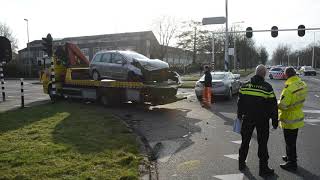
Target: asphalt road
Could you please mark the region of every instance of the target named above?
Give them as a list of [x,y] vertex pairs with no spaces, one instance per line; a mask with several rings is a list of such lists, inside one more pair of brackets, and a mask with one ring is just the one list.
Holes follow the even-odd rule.
[[[238,160],[237,162],[239,144],[241,139],[240,135],[232,132],[233,122],[236,116],[236,97],[229,101],[227,101],[222,98],[215,98],[212,109],[208,110],[201,107],[192,89],[180,89],[179,93],[188,97],[188,99],[166,105],[153,107],[145,106],[137,106],[133,104],[127,104],[120,107],[109,108],[105,109],[126,120],[147,139],[151,147],[155,147],[155,151],[158,157],[157,162],[158,175],[160,180],[181,179],[226,179],[230,180],[235,179],[263,179],[258,174],[257,139],[255,135],[253,136],[247,161],[249,170],[243,173],[238,170]],[[295,173],[285,171],[280,168],[278,164],[282,163],[281,156],[285,154],[285,147],[282,129],[270,130],[269,149],[270,160],[269,161],[270,166],[275,169],[275,176],[268,179],[320,179],[320,144],[318,139],[320,136],[320,76],[316,77],[303,77],[306,81],[309,87],[309,96],[305,104],[306,126],[299,131],[298,144],[298,156],[299,170]],[[20,105],[20,85],[19,81],[6,81],[8,98],[6,102],[0,102],[0,111]],[[30,103],[47,101],[50,97],[42,93],[41,85],[34,84],[36,81],[27,81],[25,88],[25,92],[26,104]],[[278,98],[283,86],[284,80],[268,80],[273,86]]]

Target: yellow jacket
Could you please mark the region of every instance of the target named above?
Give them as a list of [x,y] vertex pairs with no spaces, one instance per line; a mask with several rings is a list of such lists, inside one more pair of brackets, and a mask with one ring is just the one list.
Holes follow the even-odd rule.
[[307,95],[307,87],[306,83],[301,80],[298,76],[292,76],[285,82],[285,86],[286,85],[281,94],[281,98],[278,103],[280,127],[284,129],[296,129],[304,126],[304,114],[302,108],[303,108],[303,104]]

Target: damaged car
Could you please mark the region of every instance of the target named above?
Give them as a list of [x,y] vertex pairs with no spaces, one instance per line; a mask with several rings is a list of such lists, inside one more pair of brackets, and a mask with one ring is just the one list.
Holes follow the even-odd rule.
[[119,51],[113,50],[111,51],[101,51],[96,54],[93,58],[89,66],[89,72],[91,76],[94,80],[109,79],[132,82],[133,81],[148,83],[180,83],[180,76],[175,72],[169,70],[169,66],[166,62],[156,59],[150,59],[138,53],[131,51]]

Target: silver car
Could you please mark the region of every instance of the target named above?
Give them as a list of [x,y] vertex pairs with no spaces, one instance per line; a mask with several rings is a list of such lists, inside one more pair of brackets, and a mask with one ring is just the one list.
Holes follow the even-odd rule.
[[[239,89],[241,85],[240,80],[240,75],[238,74],[234,74],[230,72],[211,72],[212,78],[212,92],[213,96],[224,96],[229,99],[231,99],[234,94],[238,93]],[[195,93],[198,99],[198,100],[202,100],[202,96],[204,87],[204,75],[196,82],[195,89]]]
[[157,59],[150,59],[142,55],[132,51],[119,51],[113,50],[111,51],[101,51],[96,54],[93,58],[89,66],[89,72],[91,76],[94,80],[104,79],[104,78],[117,80],[130,81],[156,82],[161,82],[168,81],[169,78],[174,81],[178,81],[178,75],[175,73],[169,71],[169,67],[168,63],[162,61]]

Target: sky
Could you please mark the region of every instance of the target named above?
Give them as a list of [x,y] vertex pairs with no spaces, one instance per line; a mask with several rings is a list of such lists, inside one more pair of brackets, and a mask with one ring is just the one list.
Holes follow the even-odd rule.
[[[25,18],[29,20],[29,31],[30,41],[40,39],[50,32],[53,38],[58,38],[128,32],[145,31],[153,29],[155,20],[163,16],[169,16],[182,21],[190,20],[201,21],[203,17],[208,17],[225,16],[225,0],[119,0],[91,0],[87,1],[81,0],[0,0],[0,22],[5,23],[12,29],[13,33],[18,40],[18,49],[26,48],[27,39],[27,27]],[[320,28],[320,0],[228,0],[229,26],[234,22],[245,21],[240,25],[239,30],[244,30],[249,26],[255,30],[262,29],[271,29],[272,26],[278,26],[279,29],[286,28],[297,28],[301,23],[308,28],[314,27]],[[320,31],[315,33],[310,31],[303,37],[299,37],[296,32],[279,32],[278,38],[272,38],[270,32],[260,33],[254,33],[253,38],[258,46],[265,46],[270,54],[279,44],[288,44],[293,50],[305,47],[314,41],[314,34],[316,41],[320,40]],[[221,28],[222,25],[211,25],[206,27],[210,30]]]

